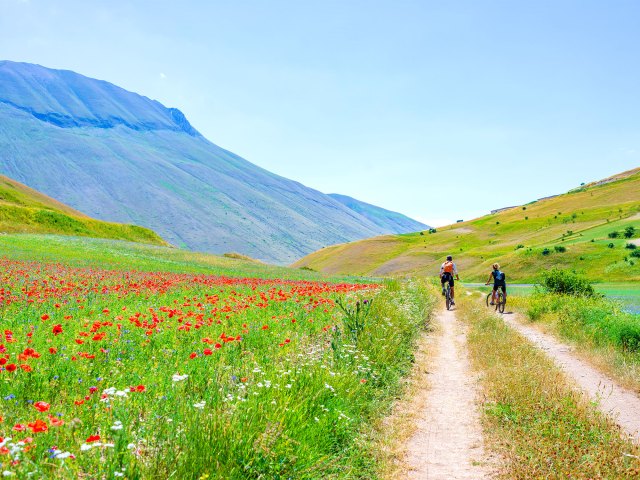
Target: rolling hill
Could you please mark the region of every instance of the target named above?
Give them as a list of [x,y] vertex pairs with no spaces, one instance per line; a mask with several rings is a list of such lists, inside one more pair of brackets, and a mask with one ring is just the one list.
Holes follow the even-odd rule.
[[294,181],[275,175],[208,141],[188,121],[180,111],[103,81],[92,79],[70,71],[54,70],[31,64],[2,61],[0,65],[0,171],[95,218],[144,226],[153,229],[174,245],[214,253],[236,252],[269,262],[289,263],[323,246],[399,231],[394,223],[375,222],[331,197]]
[[[355,274],[379,276],[416,274],[421,275],[436,275],[445,256],[450,253],[454,256],[464,281],[485,281],[493,262],[499,262],[512,282],[533,282],[542,270],[556,266],[581,271],[593,280],[608,281],[640,281],[640,260],[626,244],[640,244],[640,168],[572,190],[565,194],[500,211],[477,219],[440,228],[433,234],[426,231],[403,235],[388,235],[324,248],[296,262],[293,266],[310,268],[328,273]],[[633,237],[627,240],[623,233],[628,226],[636,229]],[[616,232],[617,238],[608,237]]]
[[0,233],[24,233],[57,234],[124,240],[159,245],[168,245],[155,232],[139,226],[105,222],[93,219],[55,200],[5,176],[0,175]]

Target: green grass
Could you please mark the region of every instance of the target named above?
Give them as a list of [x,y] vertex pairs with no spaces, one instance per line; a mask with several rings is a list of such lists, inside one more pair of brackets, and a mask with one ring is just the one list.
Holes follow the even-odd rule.
[[[451,253],[458,265],[461,276],[465,281],[483,281],[487,277],[493,262],[501,263],[511,282],[530,283],[536,279],[540,271],[555,267],[575,269],[584,273],[590,280],[609,281],[615,278],[624,281],[640,281],[640,262],[633,260],[624,246],[629,240],[623,238],[609,239],[608,234],[613,231],[621,232],[628,226],[636,227],[636,240],[640,232],[640,172],[636,170],[625,177],[602,185],[594,185],[575,193],[569,193],[469,221],[437,229],[436,233],[421,232],[373,238],[323,249],[308,256],[294,265],[298,266],[307,265],[315,269],[341,273],[376,275],[436,275],[445,256]],[[557,253],[553,247],[566,247],[565,253]],[[552,252],[548,255],[541,254],[546,247]]]
[[549,479],[584,478],[631,478],[640,472],[639,449],[629,441],[622,438],[617,428],[596,411],[594,405],[588,403],[568,386],[564,376],[547,356],[506,326],[500,318],[491,314],[478,302],[461,302],[460,312],[469,326],[468,342],[473,366],[481,373],[483,393],[484,423],[489,445],[504,462],[499,474],[499,478],[512,479],[544,478]]

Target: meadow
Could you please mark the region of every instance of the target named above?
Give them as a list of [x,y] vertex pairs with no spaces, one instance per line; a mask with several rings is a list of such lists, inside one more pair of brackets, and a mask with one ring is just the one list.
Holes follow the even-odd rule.
[[[370,426],[384,415],[401,388],[401,380],[411,367],[413,342],[425,326],[434,301],[421,284],[407,281],[357,282],[320,278],[313,272],[265,267],[254,262],[220,257],[204,257],[168,249],[87,239],[7,235],[0,238],[1,245],[14,244],[0,261],[0,315],[3,327],[0,343],[0,459],[3,475],[27,478],[373,478],[378,472]],[[65,262],[65,252],[74,250],[76,262]],[[297,277],[312,276],[316,279],[286,279],[286,271]]]

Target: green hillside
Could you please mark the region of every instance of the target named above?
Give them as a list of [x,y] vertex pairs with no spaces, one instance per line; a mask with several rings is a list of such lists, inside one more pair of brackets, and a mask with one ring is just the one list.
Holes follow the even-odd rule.
[[[535,280],[540,271],[555,266],[575,269],[598,281],[640,281],[640,258],[633,256],[639,254],[626,247],[628,243],[640,244],[640,168],[579,188],[555,197],[536,201],[469,221],[440,228],[433,234],[426,231],[402,235],[390,235],[324,248],[295,263],[298,268],[304,266],[329,273],[379,275],[403,275],[408,274],[435,275],[446,254],[453,254],[462,276],[468,282],[485,280],[493,261],[501,264],[512,282],[529,282]],[[635,227],[635,233],[629,240],[623,236],[627,227]],[[618,232],[618,238],[608,238],[612,232]]]
[[0,174],[0,233],[44,233],[116,239],[160,245],[168,245],[155,232],[139,226],[99,221],[91,218],[41,193]]

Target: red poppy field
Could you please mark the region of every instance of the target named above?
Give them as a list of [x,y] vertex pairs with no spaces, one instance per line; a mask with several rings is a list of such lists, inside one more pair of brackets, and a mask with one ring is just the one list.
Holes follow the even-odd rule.
[[[313,478],[360,476],[367,468],[367,442],[355,442],[366,423],[376,419],[388,404],[409,364],[411,344],[426,316],[428,295],[417,285],[341,283],[231,277],[196,274],[110,270],[4,259],[0,261],[0,458],[3,474],[20,478]],[[357,302],[371,313],[359,338],[348,334],[348,315],[336,304],[339,299],[347,310]]]

